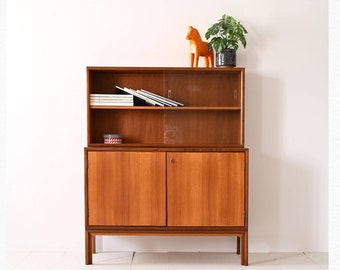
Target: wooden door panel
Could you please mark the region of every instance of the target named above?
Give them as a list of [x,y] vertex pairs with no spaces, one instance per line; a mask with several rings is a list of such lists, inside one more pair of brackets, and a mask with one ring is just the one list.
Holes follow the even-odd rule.
[[166,226],[166,182],[165,153],[159,152],[103,152],[88,152],[88,221],[89,225],[150,226]]
[[244,167],[245,157],[244,153],[168,153],[168,226],[244,226],[245,222],[244,218],[245,202],[245,174]]

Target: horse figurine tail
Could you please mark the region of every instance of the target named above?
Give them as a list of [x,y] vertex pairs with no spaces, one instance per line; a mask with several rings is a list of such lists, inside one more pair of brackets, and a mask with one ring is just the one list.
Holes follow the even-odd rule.
[[201,37],[197,29],[191,26],[188,27],[188,32],[186,38],[190,43],[190,61],[191,67],[198,67],[199,57],[203,57],[205,60],[205,67],[213,67],[214,57],[214,55],[213,50],[209,50],[209,43],[204,41],[202,41]]

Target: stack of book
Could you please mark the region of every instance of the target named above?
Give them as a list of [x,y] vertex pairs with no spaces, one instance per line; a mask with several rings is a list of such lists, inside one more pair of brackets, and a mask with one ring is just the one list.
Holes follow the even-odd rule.
[[134,105],[133,100],[133,95],[129,94],[91,94],[90,97],[90,105],[101,106],[132,106]]
[[153,93],[143,89],[136,90],[129,88],[116,86],[116,93],[124,93],[129,94],[134,96],[135,98],[136,103],[141,102],[143,102],[150,105],[157,106],[183,106],[185,105],[181,103],[164,97]]

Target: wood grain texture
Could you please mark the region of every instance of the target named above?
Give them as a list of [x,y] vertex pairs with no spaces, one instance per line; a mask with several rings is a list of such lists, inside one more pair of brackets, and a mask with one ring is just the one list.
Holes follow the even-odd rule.
[[166,221],[166,216],[165,153],[160,152],[156,153],[148,152],[88,152],[88,191],[89,225],[117,225],[142,226],[146,225],[151,226],[164,226]]
[[244,221],[245,201],[244,194],[245,190],[244,165],[244,153],[168,153],[168,226],[244,226]]

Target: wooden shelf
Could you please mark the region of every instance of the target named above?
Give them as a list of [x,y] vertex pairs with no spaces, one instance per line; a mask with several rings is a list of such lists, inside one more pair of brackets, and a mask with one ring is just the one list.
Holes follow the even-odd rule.
[[240,106],[236,107],[214,106],[208,107],[210,106],[185,106],[171,107],[151,106],[104,106],[92,105],[91,104],[90,109],[104,109],[111,110],[165,110],[163,111],[170,110],[182,111],[191,110],[220,110],[233,111],[237,111],[242,110]]

